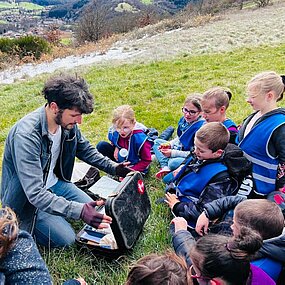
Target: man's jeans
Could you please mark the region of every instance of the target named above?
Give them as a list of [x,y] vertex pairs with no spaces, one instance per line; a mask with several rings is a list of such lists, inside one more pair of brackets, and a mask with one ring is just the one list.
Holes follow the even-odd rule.
[[[48,213],[39,210],[37,216],[35,230],[35,238],[37,243],[46,247],[62,247],[71,245],[75,240],[75,232],[71,226],[63,217],[59,216],[52,215]],[[87,203],[93,201],[88,195],[78,188],[71,182],[66,182],[59,180],[54,186],[50,187],[51,191],[58,196],[61,196],[65,198],[70,201],[74,201],[82,203]]]

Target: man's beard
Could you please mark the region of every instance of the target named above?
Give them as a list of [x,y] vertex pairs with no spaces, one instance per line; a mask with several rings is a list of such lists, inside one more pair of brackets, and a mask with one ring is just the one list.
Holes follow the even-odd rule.
[[59,125],[64,129],[69,130],[76,124],[70,124],[64,125],[62,121],[62,116],[63,110],[60,109],[56,115],[55,119],[55,123],[58,125]]

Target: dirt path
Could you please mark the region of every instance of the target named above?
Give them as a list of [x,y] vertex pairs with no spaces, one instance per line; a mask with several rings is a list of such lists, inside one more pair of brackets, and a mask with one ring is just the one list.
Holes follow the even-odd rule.
[[185,29],[175,30],[148,37],[146,34],[142,39],[120,41],[114,44],[112,48],[104,55],[93,53],[83,56],[71,56],[54,60],[53,62],[37,64],[28,64],[15,68],[6,70],[0,73],[0,83],[7,84],[13,83],[16,79],[24,79],[36,76],[43,73],[51,73],[60,69],[74,69],[81,66],[99,64],[114,64],[138,62],[146,62],[169,58],[185,53],[190,54],[197,54],[227,51],[242,47],[251,46],[249,47],[265,44],[275,45],[285,42],[285,3],[284,2],[260,9],[236,11],[232,13],[221,16],[221,20],[213,21],[203,26]]

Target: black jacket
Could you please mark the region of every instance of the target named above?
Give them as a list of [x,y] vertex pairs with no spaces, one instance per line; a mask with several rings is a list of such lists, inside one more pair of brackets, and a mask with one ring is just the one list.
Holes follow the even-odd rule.
[[[189,222],[195,222],[203,210],[205,204],[215,200],[226,196],[235,195],[237,192],[241,181],[244,176],[248,174],[251,170],[251,163],[243,156],[243,152],[241,150],[238,146],[229,143],[224,152],[224,154],[219,160],[227,166],[228,170],[220,173],[213,177],[203,190],[199,197],[198,201],[194,202],[184,202],[176,203],[173,208],[173,212],[175,216],[183,217]],[[203,167],[204,163],[203,163],[198,166]],[[205,161],[205,163],[210,163],[210,161]]]

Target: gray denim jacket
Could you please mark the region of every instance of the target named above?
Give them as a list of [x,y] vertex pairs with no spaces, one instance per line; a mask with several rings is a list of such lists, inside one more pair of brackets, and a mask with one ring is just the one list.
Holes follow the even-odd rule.
[[[15,124],[10,131],[6,140],[2,169],[1,198],[3,206],[7,205],[15,211],[20,221],[20,227],[28,231],[32,231],[36,208],[49,213],[74,219],[79,219],[83,206],[83,204],[77,202],[69,201],[62,197],[57,196],[46,189],[45,183],[49,169],[51,157],[51,142],[48,137],[48,128],[45,110],[44,106],[27,115]],[[115,174],[115,168],[117,164],[99,153],[81,134],[80,129],[76,126],[69,131],[63,130],[62,134],[61,149],[58,161],[54,171],[59,179],[66,181],[70,181],[74,165],[75,157],[110,174]]]

